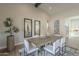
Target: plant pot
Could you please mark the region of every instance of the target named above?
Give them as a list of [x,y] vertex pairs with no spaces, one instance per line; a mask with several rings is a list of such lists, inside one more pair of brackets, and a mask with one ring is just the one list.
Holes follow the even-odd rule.
[[7,50],[8,52],[13,51],[15,47],[13,46],[15,46],[14,43],[14,35],[11,35],[7,36]]

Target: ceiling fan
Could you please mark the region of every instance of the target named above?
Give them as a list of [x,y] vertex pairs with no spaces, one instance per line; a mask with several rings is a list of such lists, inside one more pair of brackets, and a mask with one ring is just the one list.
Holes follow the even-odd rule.
[[37,8],[38,7],[42,4],[40,3],[35,3],[34,6],[35,7]]

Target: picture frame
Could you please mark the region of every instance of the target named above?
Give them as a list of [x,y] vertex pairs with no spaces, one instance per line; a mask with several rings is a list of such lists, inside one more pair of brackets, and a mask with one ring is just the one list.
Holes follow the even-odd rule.
[[34,34],[35,36],[38,35],[40,36],[40,21],[36,20],[34,20]]
[[24,38],[31,37],[32,37],[32,19],[26,18],[24,18]]

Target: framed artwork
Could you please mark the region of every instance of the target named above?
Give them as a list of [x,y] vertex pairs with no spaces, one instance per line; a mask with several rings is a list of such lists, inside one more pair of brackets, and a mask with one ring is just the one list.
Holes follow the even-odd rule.
[[24,38],[31,37],[32,37],[32,19],[24,18]]
[[55,20],[54,25],[54,34],[60,34],[60,26],[59,28],[60,24],[59,20]]
[[40,21],[36,20],[34,20],[34,35],[40,35]]

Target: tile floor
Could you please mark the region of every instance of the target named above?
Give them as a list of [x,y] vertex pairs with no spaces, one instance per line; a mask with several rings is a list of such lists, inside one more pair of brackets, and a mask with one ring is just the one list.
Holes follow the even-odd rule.
[[[59,55],[62,56],[79,56],[79,51],[77,50],[75,51],[74,49],[70,48],[66,48],[66,53],[65,51],[64,55]],[[45,55],[43,49],[40,53],[39,51],[39,56],[54,56],[49,53],[47,51]],[[30,56],[34,56],[34,52],[33,54],[27,55]],[[22,51],[21,56],[24,56],[24,52],[23,53]],[[37,56],[38,56],[38,55],[37,54]]]
[[[24,49],[21,49],[21,54],[19,51],[20,49],[15,49],[15,50],[8,53],[7,52],[1,53],[0,52],[0,56],[25,56],[24,53]],[[69,48],[66,48],[66,51],[64,55],[63,56],[79,56],[79,50],[75,50],[71,48],[67,47]],[[40,54],[36,56],[54,56],[49,53],[47,51],[45,55],[44,53],[44,50],[43,50],[38,53]],[[34,52],[33,54],[28,55],[29,56],[34,56]],[[63,55],[59,55],[61,56]],[[27,56],[27,55],[26,55],[26,56]]]

